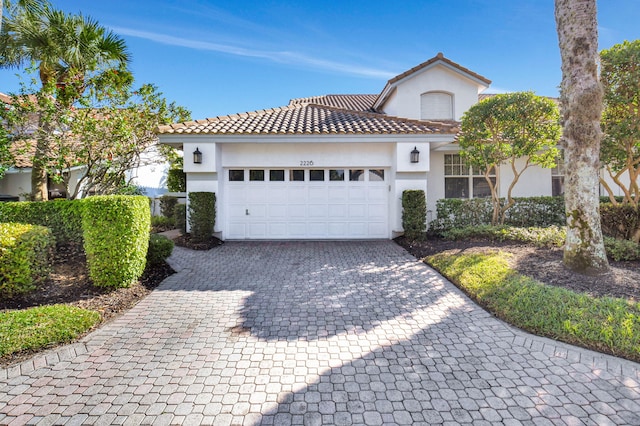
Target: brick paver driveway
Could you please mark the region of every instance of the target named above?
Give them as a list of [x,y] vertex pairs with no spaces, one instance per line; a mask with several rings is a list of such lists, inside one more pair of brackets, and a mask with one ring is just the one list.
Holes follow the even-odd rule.
[[640,424],[640,379],[638,365],[528,336],[499,322],[464,297],[455,287],[391,242],[230,242],[206,253],[176,248],[170,262],[178,272],[128,313],[74,345],[0,372],[0,424],[277,424],[433,424],[447,422],[454,424]]

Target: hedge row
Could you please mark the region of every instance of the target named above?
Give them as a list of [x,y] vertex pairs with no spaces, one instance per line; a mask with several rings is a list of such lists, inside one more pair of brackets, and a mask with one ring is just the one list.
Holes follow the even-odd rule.
[[55,240],[50,230],[43,226],[19,223],[0,223],[0,295],[7,297],[25,293],[35,289],[37,284],[48,277],[51,264],[51,251],[55,244]]
[[[150,206],[147,198],[143,196],[98,196],[80,200],[69,201],[0,203],[0,222],[18,222],[25,224],[46,226],[59,244],[84,242],[90,276],[95,285],[106,287],[124,287],[129,285],[140,277],[144,271],[149,241],[150,217]],[[32,284],[27,285],[21,275],[16,278],[9,276],[16,286],[27,291],[33,288]],[[11,266],[17,271],[32,268],[30,261],[23,257],[19,266]],[[3,252],[11,241],[11,236],[0,242]],[[40,267],[33,267],[35,275],[39,277],[44,269]],[[33,248],[42,258],[47,260],[47,256],[41,256],[42,249]],[[3,293],[14,293],[18,291],[12,290]]]
[[[490,198],[476,198],[474,199],[441,199],[436,202],[436,219],[429,224],[429,232],[438,234],[450,229],[491,224],[493,206]],[[526,227],[564,226],[566,222],[564,202],[564,197],[521,197],[514,198],[515,204],[506,212],[505,225]]]
[[26,223],[36,225],[44,226],[50,229],[54,236],[57,244],[61,245],[71,243],[81,243],[83,240],[82,221],[81,217],[82,213],[82,200],[57,200],[49,202],[12,202],[0,203],[0,222],[7,222]]
[[[429,224],[429,232],[441,235],[449,230],[491,224],[492,208],[491,200],[487,198],[475,199],[441,199],[436,202],[436,210],[437,218]],[[566,226],[565,206],[563,197],[524,197],[514,199],[515,203],[506,213],[505,225],[524,228],[537,227]],[[600,212],[603,234],[618,239],[632,240],[640,231],[640,209],[627,205],[621,205],[615,206],[610,203],[608,198],[601,198]]]

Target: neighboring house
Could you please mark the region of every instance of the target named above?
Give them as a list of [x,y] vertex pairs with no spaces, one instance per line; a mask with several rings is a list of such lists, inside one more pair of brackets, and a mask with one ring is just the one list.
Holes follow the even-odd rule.
[[[211,191],[217,194],[216,230],[223,239],[390,239],[403,232],[401,197],[405,189],[425,190],[428,208],[427,220],[434,220],[436,201],[443,198],[464,198],[490,196],[484,176],[463,166],[455,140],[463,113],[485,96],[490,80],[448,59],[440,53],[427,61],[389,80],[380,94],[360,95],[329,95],[291,100],[288,106],[159,127],[160,142],[183,149],[188,191]],[[558,195],[563,193],[563,168],[546,169],[533,167],[527,170],[513,192],[514,196]],[[500,193],[505,194],[512,177],[510,167],[504,166],[495,171]],[[195,153],[202,154],[198,163]]]
[[[161,155],[155,144],[143,152],[140,157],[140,163],[138,167],[127,172],[127,179],[131,184],[141,187],[147,195],[154,198],[166,192],[166,181],[169,165],[167,161]],[[14,143],[11,147],[11,151],[15,159],[15,166],[7,170],[4,176],[0,181],[0,194],[17,196],[23,201],[31,192],[31,170],[35,149],[35,141],[21,141]],[[67,198],[67,189],[64,184],[56,183],[56,179],[48,178],[48,191],[49,199]],[[80,179],[86,170],[85,166],[79,165],[63,172],[70,177],[68,190],[74,192]],[[10,106],[12,98],[0,92],[0,105]],[[37,127],[37,118],[34,114],[31,126],[34,133]],[[82,196],[81,190],[78,196]]]

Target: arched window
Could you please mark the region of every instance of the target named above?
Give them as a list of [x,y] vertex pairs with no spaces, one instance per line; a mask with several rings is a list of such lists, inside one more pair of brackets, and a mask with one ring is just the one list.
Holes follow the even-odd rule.
[[451,94],[444,92],[428,92],[421,95],[421,119],[430,120],[453,120],[453,97]]

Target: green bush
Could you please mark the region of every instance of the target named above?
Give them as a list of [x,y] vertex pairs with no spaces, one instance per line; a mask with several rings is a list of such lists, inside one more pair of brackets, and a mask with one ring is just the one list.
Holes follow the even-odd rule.
[[426,201],[425,192],[422,190],[404,190],[402,194],[402,205],[403,209],[402,216],[402,223],[405,237],[410,240],[421,240],[425,238],[426,224]]
[[148,267],[160,264],[171,255],[174,247],[174,242],[170,239],[162,235],[154,234],[150,234],[147,256],[147,267]]
[[[433,234],[440,234],[450,229],[491,224],[492,212],[492,204],[490,198],[476,198],[474,199],[441,199],[436,202],[436,219],[429,224],[429,232]],[[564,202],[564,197],[514,197],[515,204],[506,212],[505,225],[525,228],[530,227],[564,226],[566,222]]]
[[55,240],[50,230],[42,226],[18,223],[0,223],[0,294],[7,297],[28,292],[36,288],[37,284],[48,277],[50,270],[50,259],[51,251],[55,244]]
[[168,218],[172,218],[174,214],[174,209],[178,202],[178,198],[174,196],[164,195],[159,198],[160,202],[161,215]]
[[173,217],[157,216],[151,216],[151,233],[155,233],[167,231],[175,228],[175,220]]
[[36,202],[12,202],[0,203],[0,222],[12,222],[33,224],[48,227],[54,235],[57,244],[61,245],[69,243],[81,243],[83,238],[82,223],[82,200],[54,200],[56,201]]
[[481,225],[450,229],[442,232],[443,237],[450,240],[461,240],[478,238],[496,241],[515,241],[535,245],[541,247],[560,247],[564,245],[566,238],[566,229],[563,227],[551,226],[542,228],[536,227],[521,228],[503,225],[501,226]]
[[83,216],[84,244],[90,276],[96,286],[105,287],[127,287],[141,276],[145,267],[148,246],[150,225],[150,210],[147,198],[143,196],[95,196],[83,200],[85,207]]
[[604,239],[605,249],[608,257],[616,261],[631,261],[640,260],[640,245],[632,241],[628,240],[618,239],[610,237],[605,237]]
[[628,204],[615,206],[610,203],[602,203],[600,206],[600,213],[602,230],[604,235],[618,239],[632,240],[634,236],[640,228],[640,209]]
[[186,204],[177,204],[174,208],[174,220],[176,229],[180,231],[182,235],[186,234],[186,225],[187,221],[186,216]]
[[188,208],[189,214],[188,218],[190,227],[191,238],[193,242],[204,242],[209,240],[213,233],[215,222],[215,215],[216,217],[215,206],[216,198],[215,193],[209,192],[191,192],[188,194],[189,200],[189,204]]
[[186,174],[182,170],[178,169],[171,169],[168,171],[167,182],[167,187],[170,192],[186,192]]

